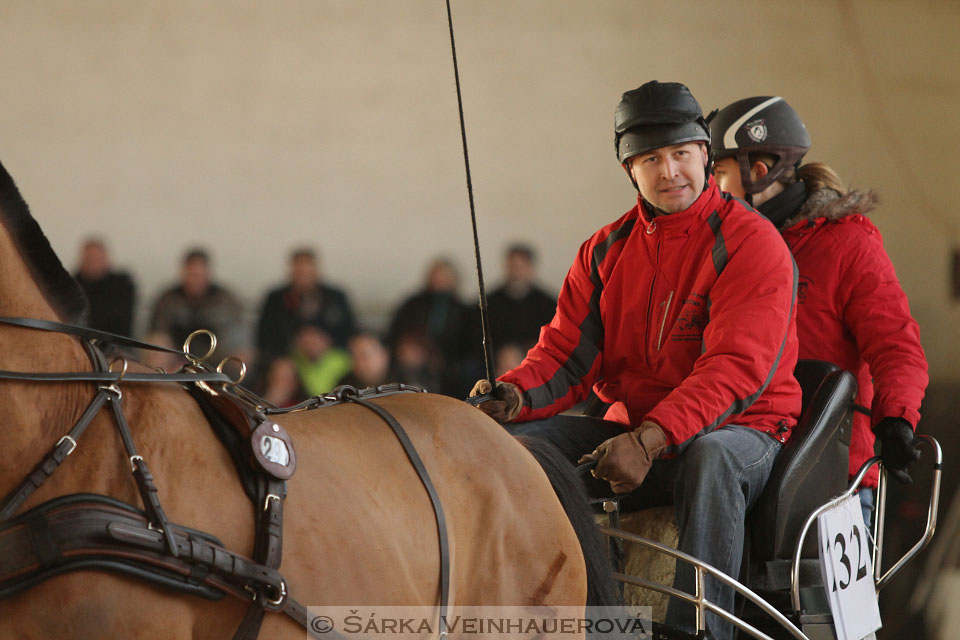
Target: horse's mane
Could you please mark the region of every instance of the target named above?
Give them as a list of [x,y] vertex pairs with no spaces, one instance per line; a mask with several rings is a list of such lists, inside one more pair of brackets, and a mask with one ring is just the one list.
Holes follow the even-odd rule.
[[11,235],[33,279],[60,319],[65,322],[80,323],[86,320],[88,313],[88,300],[76,280],[66,271],[37,222],[32,215],[13,179],[0,162],[0,219]]

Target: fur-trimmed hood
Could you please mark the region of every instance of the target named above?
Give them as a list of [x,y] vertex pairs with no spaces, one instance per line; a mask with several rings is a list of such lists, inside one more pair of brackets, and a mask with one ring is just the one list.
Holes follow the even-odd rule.
[[813,220],[819,218],[825,218],[830,221],[836,220],[851,214],[859,214],[866,215],[876,208],[879,201],[877,195],[872,191],[861,192],[852,190],[842,195],[830,188],[822,188],[810,194],[798,213],[787,221],[783,228],[788,228],[803,220]]

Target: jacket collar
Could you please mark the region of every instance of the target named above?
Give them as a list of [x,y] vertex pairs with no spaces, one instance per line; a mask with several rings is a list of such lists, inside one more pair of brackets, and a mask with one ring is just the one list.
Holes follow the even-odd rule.
[[871,191],[861,192],[852,190],[842,194],[828,188],[822,188],[809,194],[808,198],[797,214],[793,216],[785,222],[783,229],[793,231],[808,229],[828,221],[835,221],[852,214],[858,214],[865,215],[871,212],[877,204],[877,198],[875,193]]

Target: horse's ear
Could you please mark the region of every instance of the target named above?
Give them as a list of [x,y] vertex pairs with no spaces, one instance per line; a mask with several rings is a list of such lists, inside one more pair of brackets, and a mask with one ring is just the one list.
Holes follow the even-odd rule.
[[37,222],[32,215],[13,178],[0,161],[0,220],[11,235],[34,280],[61,320],[76,323],[86,322],[89,311],[89,304],[83,291],[73,277],[66,271]]

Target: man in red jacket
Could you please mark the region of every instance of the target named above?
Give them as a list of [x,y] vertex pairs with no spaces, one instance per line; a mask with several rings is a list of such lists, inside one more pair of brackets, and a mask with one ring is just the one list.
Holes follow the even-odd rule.
[[[615,117],[615,144],[620,162],[639,192],[636,207],[592,235],[583,245],[564,282],[555,315],[521,365],[502,376],[493,390],[488,380],[477,382],[473,395],[491,391],[495,398],[478,406],[499,421],[526,423],[507,427],[513,432],[550,439],[573,461],[596,461],[594,492],[630,493],[626,502],[638,505],[674,503],[680,535],[679,548],[736,578],[740,570],[745,515],[764,487],[774,460],[800,413],[800,388],[791,373],[798,357],[795,326],[796,268],[774,227],[756,212],[720,192],[709,172],[710,135],[698,103],[683,84],[651,82],[624,94]],[[620,414],[601,419],[557,414],[586,398],[592,387],[602,399],[624,407]],[[667,624],[694,632],[690,606],[672,600]],[[708,578],[704,595],[731,612],[733,590]],[[731,638],[732,626],[714,615],[706,616],[709,638]],[[693,568],[678,563],[675,587],[693,593]]]
[[[879,444],[883,466],[901,481],[910,481],[906,468],[919,456],[914,433],[928,380],[927,364],[916,323],[878,230],[867,216],[877,204],[874,193],[847,190],[831,167],[818,162],[800,164],[812,143],[805,127],[795,110],[780,97],[760,96],[739,100],[722,109],[710,123],[715,139],[713,150],[718,186],[735,196],[747,198],[778,227],[794,256],[800,272],[797,327],[801,358],[828,361],[855,374],[858,384],[857,404],[871,409],[855,413],[850,448],[849,477],[854,478],[862,464],[874,454],[875,439]],[[875,466],[864,478],[859,493],[866,525],[870,526],[878,473]]]

